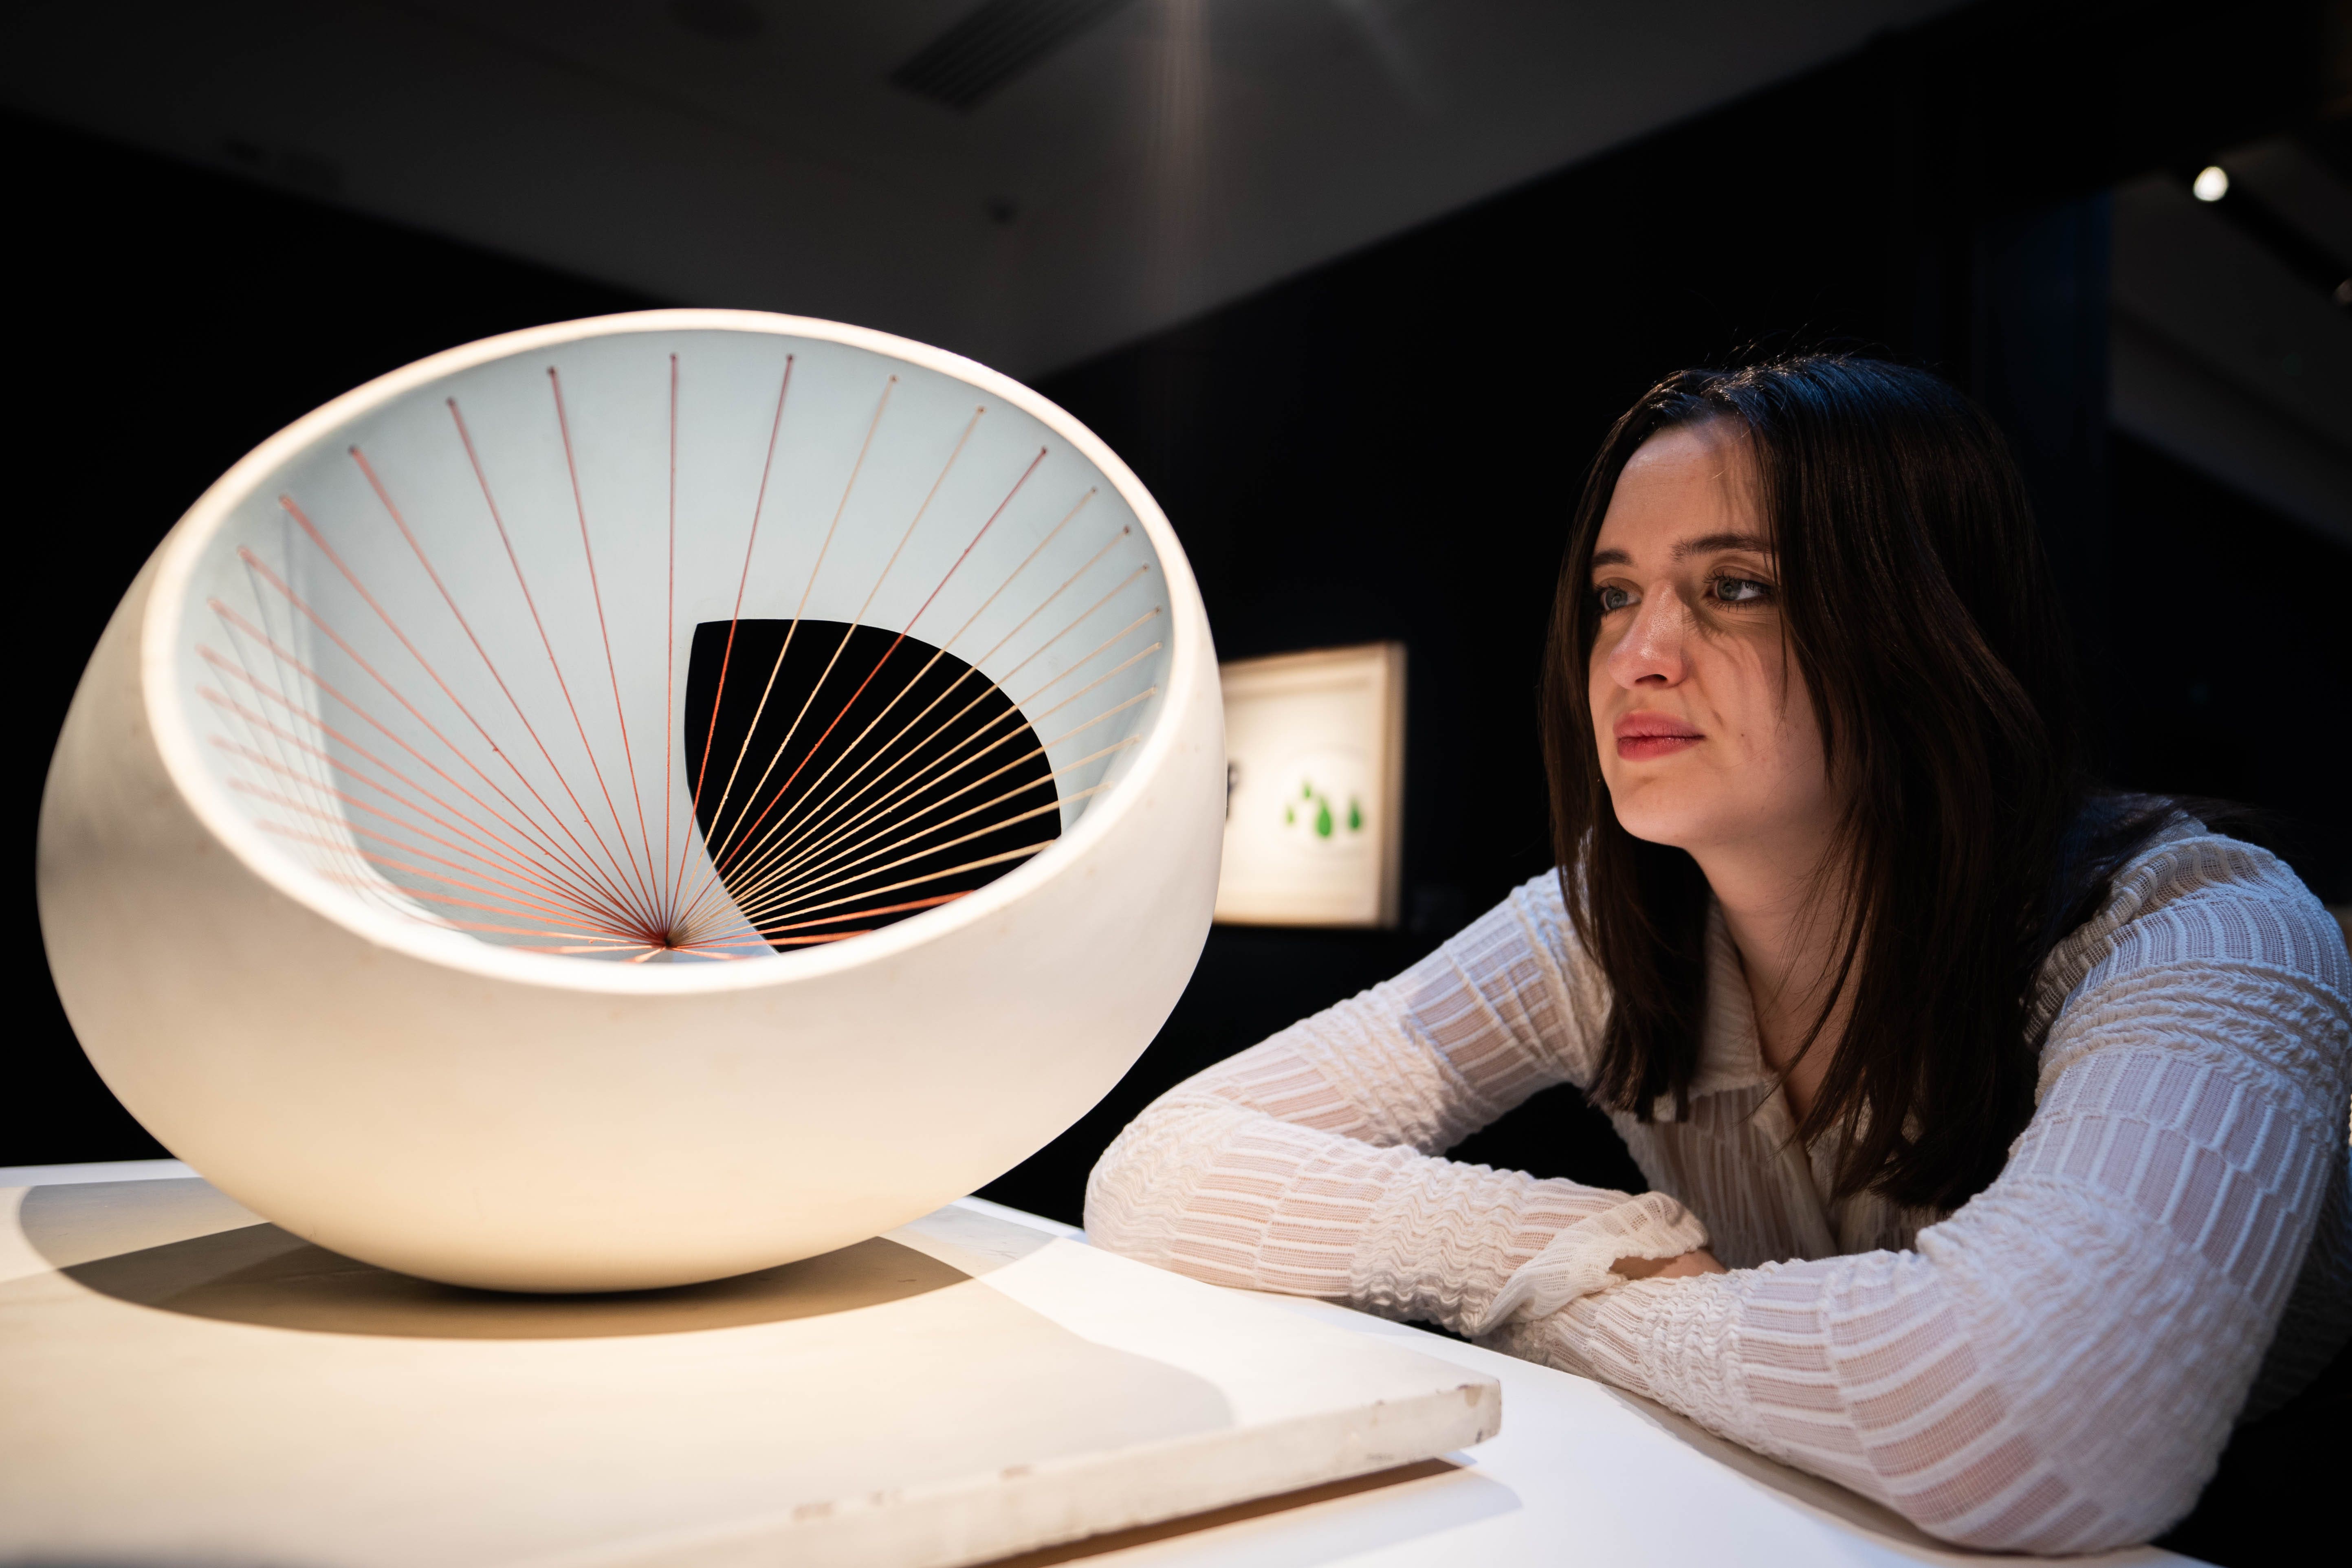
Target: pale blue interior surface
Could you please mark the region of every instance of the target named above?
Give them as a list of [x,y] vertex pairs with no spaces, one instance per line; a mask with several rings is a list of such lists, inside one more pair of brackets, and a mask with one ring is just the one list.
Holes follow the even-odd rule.
[[[1170,661],[1167,579],[1131,509],[1095,466],[1036,417],[944,374],[830,341],[699,329],[621,332],[510,356],[447,375],[318,436],[239,500],[194,572],[178,647],[180,691],[208,767],[268,843],[344,892],[489,942],[617,960],[647,956],[646,943],[577,918],[583,903],[666,918],[695,900],[698,930],[736,932],[735,956],[763,955],[711,877],[693,814],[695,764],[680,737],[688,652],[696,626],[730,617],[847,621],[908,633],[972,665],[1013,700],[1047,750],[1066,830],[1118,781],[1158,714]],[[891,735],[910,713],[885,721],[866,779],[844,774],[807,793],[808,816],[773,842],[779,860],[889,827]],[[722,759],[747,792],[767,758]],[[722,790],[714,761],[701,787]]]

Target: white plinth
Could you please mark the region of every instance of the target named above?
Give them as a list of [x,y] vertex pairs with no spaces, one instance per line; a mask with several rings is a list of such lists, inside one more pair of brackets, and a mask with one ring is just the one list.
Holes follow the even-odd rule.
[[192,1179],[0,1188],[0,1559],[271,1563],[325,1568],[695,1564],[958,1565],[1424,1459],[1491,1436],[1500,1424],[1495,1377],[1118,1258],[965,1205],[828,1257],[709,1286],[631,1297],[555,1299],[484,1295],[409,1280],[310,1247]]

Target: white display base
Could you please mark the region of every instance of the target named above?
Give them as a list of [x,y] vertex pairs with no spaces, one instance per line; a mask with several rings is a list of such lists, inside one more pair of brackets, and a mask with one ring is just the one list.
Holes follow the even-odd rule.
[[922,1568],[967,1563],[1422,1460],[1491,1436],[1500,1425],[1496,1377],[1114,1257],[968,1202],[839,1253],[734,1280],[632,1297],[510,1297],[434,1286],[344,1259],[262,1222],[199,1180],[180,1179],[0,1187],[0,1560],[300,1563],[310,1568],[794,1564]]

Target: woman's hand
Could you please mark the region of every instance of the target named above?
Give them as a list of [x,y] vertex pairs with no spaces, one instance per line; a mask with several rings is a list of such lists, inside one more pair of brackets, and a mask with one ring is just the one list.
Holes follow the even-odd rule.
[[1617,1259],[1612,1269],[1627,1279],[1686,1278],[1704,1274],[1729,1272],[1707,1250],[1698,1249],[1666,1259],[1631,1258]]

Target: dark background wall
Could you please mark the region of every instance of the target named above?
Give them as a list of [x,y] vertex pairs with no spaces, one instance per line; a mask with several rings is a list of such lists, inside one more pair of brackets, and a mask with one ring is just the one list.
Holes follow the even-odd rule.
[[[1063,1139],[987,1190],[1000,1199],[1075,1220],[1086,1169],[1118,1125],[1181,1077],[1404,966],[1549,859],[1531,712],[1540,636],[1574,489],[1607,422],[1659,374],[1767,346],[1870,345],[1939,369],[1987,402],[2017,442],[2098,693],[2108,775],[2120,784],[2231,795],[2278,812],[2292,860],[2328,902],[2352,900],[2340,759],[2316,719],[2352,710],[2352,642],[2341,600],[2352,553],[2107,428],[2106,188],[2148,169],[2187,167],[2252,136],[2317,127],[2315,6],[2113,4],[2068,8],[1983,5],[1045,381],[1043,386],[1135,464],[1184,537],[1224,657],[1396,637],[1411,647],[1405,929],[1386,934],[1218,929],[1177,1012],[1129,1079]],[[84,658],[139,562],[201,489],[263,436],[349,386],[434,350],[513,327],[656,303],[249,185],[13,119],[0,123],[18,272],[12,338],[22,669],[32,692],[20,752],[11,955],[19,1008],[0,1106],[0,1164],[160,1153],[89,1073],[48,987],[31,899],[32,824],[46,759]],[[1555,1091],[1480,1134],[1460,1155],[1622,1184],[1639,1179],[1593,1113]]]

